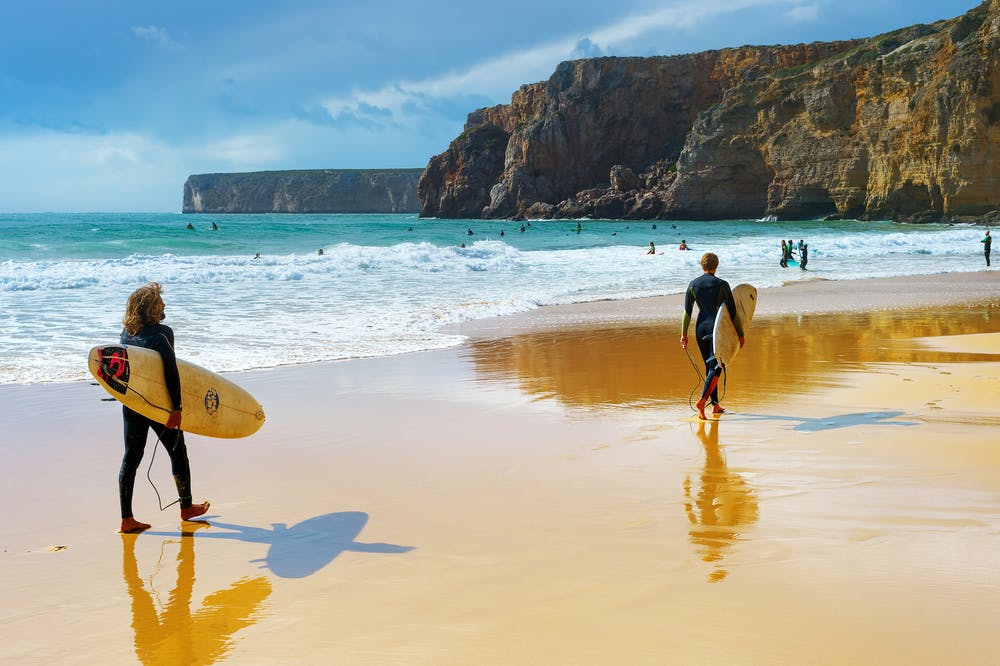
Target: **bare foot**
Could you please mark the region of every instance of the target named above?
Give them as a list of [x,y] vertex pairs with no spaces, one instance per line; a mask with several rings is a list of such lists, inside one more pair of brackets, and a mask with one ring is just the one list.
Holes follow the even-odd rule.
[[717,403],[713,405],[713,414],[716,415],[720,415],[726,412],[726,410]]
[[186,521],[190,520],[207,512],[210,506],[210,502],[207,501],[200,504],[194,504],[190,507],[181,509],[181,518]]
[[706,403],[705,399],[701,399],[695,405],[697,409],[699,414],[699,418],[702,420],[708,420],[705,413],[705,409]]
[[151,525],[137,521],[134,517],[130,517],[126,518],[123,518],[121,522],[120,533],[133,533],[142,531],[150,528]]

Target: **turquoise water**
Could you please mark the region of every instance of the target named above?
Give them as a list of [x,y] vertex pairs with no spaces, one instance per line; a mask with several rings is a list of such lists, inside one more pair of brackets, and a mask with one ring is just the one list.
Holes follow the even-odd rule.
[[[843,279],[982,270],[981,229],[965,225],[904,225],[885,222],[709,222],[539,221],[522,223],[478,220],[422,220],[413,215],[308,215],[26,214],[0,216],[0,384],[86,379],[85,356],[91,345],[117,339],[124,302],[131,291],[151,279],[164,284],[168,322],[177,330],[178,354],[216,371],[239,370],[295,363],[392,354],[459,344],[461,337],[439,333],[441,326],[479,318],[523,312],[542,305],[679,293],[699,271],[700,253],[711,250],[721,257],[721,277],[762,287],[811,278]],[[809,271],[778,267],[781,238],[806,241],[810,247]],[[683,238],[693,252],[676,250]],[[646,254],[653,241],[659,254]]]

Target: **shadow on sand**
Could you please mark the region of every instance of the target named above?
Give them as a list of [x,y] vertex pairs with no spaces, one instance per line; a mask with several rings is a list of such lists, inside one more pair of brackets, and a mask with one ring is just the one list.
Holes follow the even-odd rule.
[[[355,541],[368,521],[369,515],[363,512],[335,512],[308,519],[290,527],[283,523],[273,523],[270,529],[213,521],[203,521],[213,528],[211,532],[198,531],[196,539],[228,539],[254,543],[266,544],[270,546],[265,557],[253,562],[260,562],[275,575],[284,578],[303,578],[315,573],[331,562],[344,551],[393,554],[409,552],[413,547],[382,543],[366,543]],[[150,535],[177,536],[174,532],[145,532]],[[220,533],[216,529],[227,530]]]
[[[789,416],[740,413],[731,416],[752,420],[781,421],[797,422],[793,430],[803,432],[815,432],[866,425],[916,426],[920,423],[912,421],[892,421],[888,420],[904,415],[903,411],[880,411],[843,414],[816,418],[806,418]],[[727,416],[727,420],[733,420],[733,418]]]

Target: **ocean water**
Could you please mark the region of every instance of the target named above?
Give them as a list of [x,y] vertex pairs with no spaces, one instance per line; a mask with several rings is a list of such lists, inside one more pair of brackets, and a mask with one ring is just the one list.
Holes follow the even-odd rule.
[[[168,324],[175,328],[179,356],[219,372],[299,363],[396,354],[460,344],[462,337],[440,333],[442,325],[527,311],[538,306],[680,293],[698,273],[701,253],[710,250],[721,256],[720,277],[763,287],[818,277],[833,280],[982,270],[981,229],[968,225],[906,225],[887,222],[777,222],[755,221],[696,222],[583,220],[579,221],[537,221],[524,225],[509,221],[419,219],[414,215],[191,215],[145,214],[0,214],[0,384],[73,381],[87,378],[86,355],[92,345],[117,341],[127,296],[149,280],[163,283]],[[810,248],[809,271],[778,267],[780,239],[806,240]],[[676,250],[682,238],[693,251]],[[645,254],[653,241],[659,254]]]

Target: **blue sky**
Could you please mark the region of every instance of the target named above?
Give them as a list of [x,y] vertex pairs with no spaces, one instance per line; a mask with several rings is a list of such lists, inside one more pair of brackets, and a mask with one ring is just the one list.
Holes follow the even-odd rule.
[[579,57],[668,55],[750,44],[784,44],[871,36],[901,27],[957,16],[979,4],[978,0],[530,0],[448,2],[400,0],[285,0],[39,0],[8,4],[0,31],[0,212],[77,211],[180,211],[183,183],[189,174],[277,169],[422,167],[460,133],[467,114],[476,108],[506,102],[519,85],[547,79],[559,62]]

